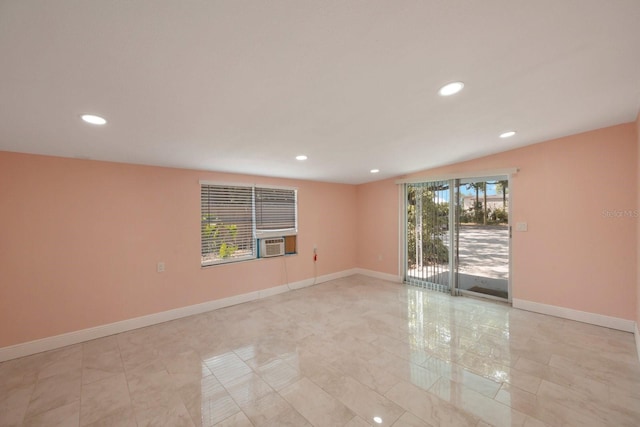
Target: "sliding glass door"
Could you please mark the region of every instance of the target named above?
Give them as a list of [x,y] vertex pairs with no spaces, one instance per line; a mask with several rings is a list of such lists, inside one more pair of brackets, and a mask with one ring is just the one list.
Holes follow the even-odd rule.
[[410,184],[406,184],[406,262],[405,281],[410,284],[447,292],[451,290],[452,280],[451,259],[452,261],[451,214],[449,210],[452,190],[451,180]]
[[510,300],[509,281],[510,230],[509,223],[509,176],[500,176],[454,179],[405,184],[405,246],[404,250],[405,268],[404,277],[406,283],[453,294],[466,293],[506,300]]
[[509,300],[509,257],[510,239],[508,193],[508,176],[456,179],[458,213],[456,220],[457,260],[456,271],[456,288],[462,292],[469,292]]

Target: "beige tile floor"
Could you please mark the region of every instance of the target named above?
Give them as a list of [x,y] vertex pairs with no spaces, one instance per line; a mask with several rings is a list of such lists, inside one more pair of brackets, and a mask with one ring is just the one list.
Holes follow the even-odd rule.
[[546,426],[640,426],[640,368],[632,334],[522,311],[492,302],[447,295],[360,276],[352,276],[301,290],[15,360],[0,364],[0,426],[370,426]]

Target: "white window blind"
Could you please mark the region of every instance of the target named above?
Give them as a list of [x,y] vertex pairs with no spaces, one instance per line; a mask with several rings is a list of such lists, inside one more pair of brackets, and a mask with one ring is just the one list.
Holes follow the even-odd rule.
[[291,189],[273,188],[267,188],[255,187],[255,207],[256,229],[259,232],[276,231],[296,231],[296,190]]
[[237,260],[255,258],[256,252],[254,233],[253,210],[253,187],[222,185],[212,185],[202,184],[201,189],[201,262],[203,266]]

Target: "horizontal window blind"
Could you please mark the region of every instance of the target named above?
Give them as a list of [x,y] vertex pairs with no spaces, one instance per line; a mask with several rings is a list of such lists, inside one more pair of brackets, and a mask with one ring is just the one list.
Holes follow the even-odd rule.
[[255,258],[256,252],[253,225],[253,204],[254,196],[252,187],[248,187],[224,185],[210,185],[202,184],[201,189],[201,247],[202,265],[209,265],[234,260]]
[[267,188],[255,187],[255,207],[256,229],[262,231],[285,230],[296,230],[296,190],[290,189]]

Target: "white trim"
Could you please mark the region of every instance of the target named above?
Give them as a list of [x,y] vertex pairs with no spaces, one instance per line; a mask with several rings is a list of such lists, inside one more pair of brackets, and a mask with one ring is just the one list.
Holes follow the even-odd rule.
[[520,309],[548,315],[595,325],[628,332],[633,332],[635,322],[630,320],[577,310],[558,306],[550,305],[513,298],[512,303],[513,307]]
[[397,184],[418,183],[436,181],[445,181],[455,179],[475,178],[499,176],[510,176],[518,172],[519,168],[505,168],[503,169],[497,169],[485,171],[480,171],[459,173],[440,175],[426,175],[396,180],[395,183]]
[[298,187],[278,185],[264,184],[260,184],[253,182],[239,182],[217,181],[203,180],[199,180],[200,185],[222,186],[241,187],[257,188],[274,189],[278,189],[287,190],[298,191]]
[[220,186],[229,187],[239,187],[254,188],[255,184],[252,182],[237,182],[221,181],[217,181],[199,180],[199,184],[202,186],[203,185]]
[[359,268],[354,269],[356,274],[360,274],[371,277],[380,279],[385,280],[396,283],[402,283],[402,277],[398,275],[390,274],[367,269]]
[[640,334],[639,325],[637,322],[635,325],[635,331],[634,331],[636,347],[637,351],[637,355],[640,362]]
[[152,314],[76,331],[0,348],[0,362],[34,354],[116,334],[173,320],[268,297],[286,292],[353,275],[357,273],[356,269],[350,269],[317,277],[314,281],[313,278],[238,295]]
[[257,188],[274,189],[289,190],[298,191],[298,187],[288,186],[277,185],[263,184],[257,184],[257,183],[253,185]]
[[273,231],[271,230],[265,231],[267,230],[256,230],[256,239],[262,239],[278,237],[293,236],[297,236],[297,229],[283,229],[281,230],[277,230]]

